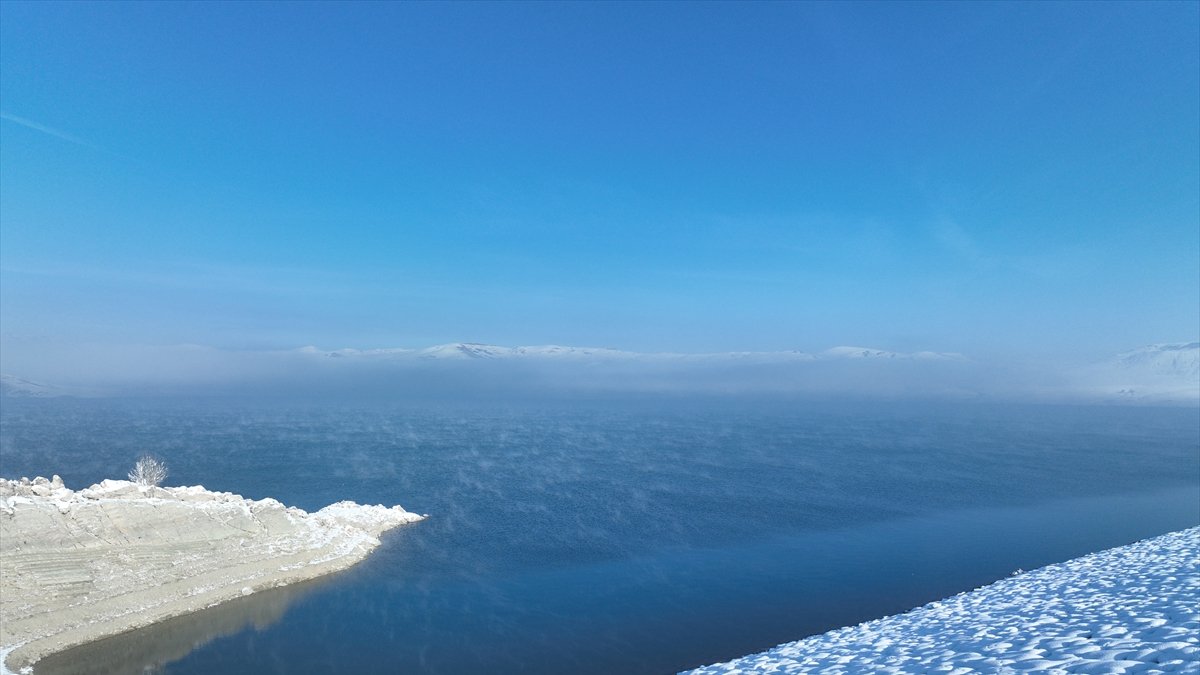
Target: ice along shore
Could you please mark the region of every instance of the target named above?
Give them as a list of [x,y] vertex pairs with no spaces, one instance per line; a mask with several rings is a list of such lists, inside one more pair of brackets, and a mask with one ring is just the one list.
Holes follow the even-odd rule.
[[160,488],[111,479],[75,492],[56,477],[0,481],[0,670],[19,672],[52,653],[212,606],[237,597],[322,576],[354,565],[379,545],[383,531],[424,519],[399,507],[367,506],[342,501],[310,514],[272,499],[250,500],[231,493],[209,491],[201,486]]
[[1200,526],[1051,565],[900,614],[810,637],[757,654],[691,671],[692,675],[787,673],[1133,673],[1200,672]]

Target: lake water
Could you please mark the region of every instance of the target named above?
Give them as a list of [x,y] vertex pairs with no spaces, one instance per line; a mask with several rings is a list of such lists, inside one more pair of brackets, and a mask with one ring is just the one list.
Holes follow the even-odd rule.
[[268,592],[47,659],[38,672],[297,673],[666,673],[728,659],[830,629],[897,612],[1031,568],[1200,523],[1200,417],[1195,409],[954,406],[673,401],[512,407],[339,407],[56,401],[5,402],[0,412],[0,474],[9,477],[60,474],[73,489],[125,473],[139,454],[152,451],[170,466],[169,485],[198,484],[313,510],[338,500],[394,504],[431,516],[426,522],[388,533],[372,557],[347,572],[300,586]]

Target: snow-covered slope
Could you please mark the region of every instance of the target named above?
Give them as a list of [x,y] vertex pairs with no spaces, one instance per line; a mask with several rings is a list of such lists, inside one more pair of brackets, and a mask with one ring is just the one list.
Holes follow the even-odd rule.
[[784,362],[857,359],[896,360],[965,360],[960,354],[931,352],[900,353],[870,348],[840,346],[815,354],[796,350],[693,353],[659,352],[636,352],[605,348],[550,345],[509,347],[476,343],[450,343],[421,349],[392,348],[367,350],[345,349],[326,351],[311,346],[296,350],[301,353],[335,357],[441,360],[474,360],[507,359],[566,361],[626,361],[711,363],[724,361],[737,362]]
[[829,359],[873,359],[896,360],[965,360],[962,355],[954,353],[944,353],[925,351],[910,353],[900,353],[870,348],[846,346],[839,346],[827,350],[821,354],[822,358]]
[[511,349],[490,345],[470,343],[453,343],[426,348],[418,351],[419,357],[427,359],[481,359],[504,358],[510,356]]
[[67,395],[63,390],[53,386],[31,381],[7,374],[0,374],[0,396],[11,398],[52,398]]
[[1156,376],[1184,381],[1200,381],[1200,341],[1189,343],[1157,344],[1136,349],[1120,354],[1115,360],[1115,367],[1144,376]]
[[786,644],[762,653],[692,671],[694,675],[782,673],[1154,673],[1177,672],[1200,673],[1200,528],[1192,528],[1024,573],[911,611]]
[[1200,403],[1200,342],[1155,344],[1125,352],[1108,361],[1083,369],[1079,376],[1081,388],[1087,395],[1104,399],[1152,403]]

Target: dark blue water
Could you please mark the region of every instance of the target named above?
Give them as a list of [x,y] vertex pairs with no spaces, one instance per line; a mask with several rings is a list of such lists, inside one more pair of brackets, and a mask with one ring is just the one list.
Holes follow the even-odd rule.
[[1194,409],[858,405],[724,406],[711,401],[519,408],[330,408],[47,401],[3,404],[0,432],[0,472],[5,476],[60,474],[72,488],[123,475],[136,457],[149,450],[165,460],[173,472],[167,484],[196,484],[313,509],[341,499],[402,505],[431,519],[385,535],[384,545],[361,565],[325,580],[250,598],[47,659],[43,672],[293,673],[665,673],[734,657],[825,630],[904,610],[1027,569],[1200,523],[1200,417]]

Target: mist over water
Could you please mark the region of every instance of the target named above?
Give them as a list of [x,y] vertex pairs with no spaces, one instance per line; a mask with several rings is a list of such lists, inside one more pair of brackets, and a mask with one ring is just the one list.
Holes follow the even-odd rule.
[[[214,616],[210,635],[201,620],[189,622],[195,652],[134,655],[129,671],[169,660],[164,672],[580,672],[669,672],[766,648],[777,643],[906,609],[1026,569],[1200,523],[1200,426],[1190,409],[781,402],[766,405],[751,399],[645,398],[620,403],[576,400],[505,406],[249,406],[241,402],[36,401],[5,403],[0,431],[0,473],[7,477],[60,474],[72,488],[123,475],[137,455],[153,451],[171,467],[170,485],[196,484],[313,510],[342,499],[404,506],[431,519],[386,535],[384,545],[358,567],[290,597],[280,619],[276,598],[270,624]],[[142,643],[167,642],[150,629],[139,634]],[[93,655],[117,648],[98,642]]]

